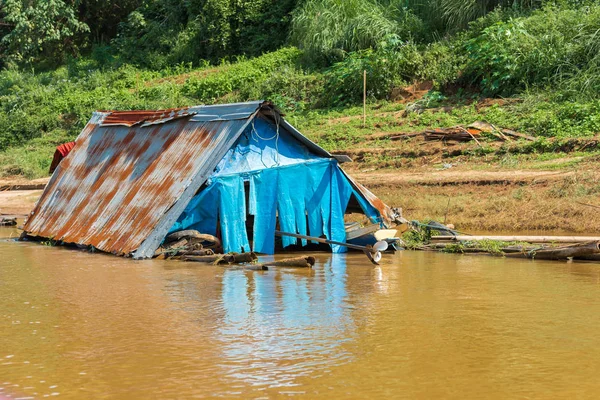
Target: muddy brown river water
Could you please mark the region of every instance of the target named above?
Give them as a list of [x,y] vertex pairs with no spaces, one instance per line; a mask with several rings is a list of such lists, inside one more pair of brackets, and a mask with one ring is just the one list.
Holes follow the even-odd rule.
[[[133,261],[106,255],[4,240],[0,242],[0,398],[134,399],[243,398],[296,398],[502,399],[597,398],[600,394],[600,264],[550,262],[412,252],[386,255],[380,268],[371,266],[362,254],[338,255],[320,254],[314,270],[250,272],[172,261]],[[16,231],[2,227],[0,237],[14,235]]]

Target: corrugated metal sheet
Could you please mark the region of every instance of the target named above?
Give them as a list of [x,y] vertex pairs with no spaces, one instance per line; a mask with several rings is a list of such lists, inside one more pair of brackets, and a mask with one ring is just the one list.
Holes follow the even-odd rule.
[[[77,139],[75,148],[60,164],[24,226],[24,230],[30,235],[92,246],[104,251],[122,255],[129,254],[139,249],[135,257],[149,257],[185,206],[245,128],[250,119],[220,120],[210,122],[192,121],[190,117],[173,120],[159,125],[144,126],[134,123],[148,120],[148,114],[137,114],[142,117],[136,122],[130,113],[96,112]],[[131,127],[114,123],[108,126],[102,126],[107,121],[132,123]],[[253,103],[244,109],[256,112],[257,104]],[[163,113],[154,111],[153,115],[164,117]]]
[[[96,112],[78,137],[74,149],[61,162],[24,226],[26,234],[67,242],[93,246],[103,251],[121,255],[133,254],[134,258],[150,258],[190,200],[213,172],[217,164],[236,141],[254,117],[259,114],[280,125],[318,155],[332,157],[329,153],[305,137],[283,119],[271,104],[258,101],[254,102],[153,111]],[[388,222],[391,210],[364,187],[350,179],[355,186]]]

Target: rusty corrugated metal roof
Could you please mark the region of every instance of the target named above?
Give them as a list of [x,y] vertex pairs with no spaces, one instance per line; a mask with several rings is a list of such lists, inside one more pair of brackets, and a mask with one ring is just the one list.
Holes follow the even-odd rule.
[[[96,112],[77,139],[75,148],[60,164],[23,228],[27,234],[66,242],[93,246],[103,251],[124,255],[137,251],[135,257],[150,257],[187,203],[205,181],[226,152],[235,142],[262,104],[254,102],[236,106],[234,114],[241,119],[225,120],[219,113],[219,108],[214,106],[198,107],[177,111],[185,113],[185,117],[173,120],[170,112],[157,111],[144,113]],[[162,124],[138,124],[142,121],[149,122],[149,115],[154,120],[170,118]],[[127,121],[131,126],[113,123],[106,126],[105,121]],[[195,114],[201,114],[203,118],[194,119]],[[227,110],[231,114],[231,104]]]

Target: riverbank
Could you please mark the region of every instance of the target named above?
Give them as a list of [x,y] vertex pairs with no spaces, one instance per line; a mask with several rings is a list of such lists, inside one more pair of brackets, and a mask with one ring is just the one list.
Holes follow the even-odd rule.
[[[600,172],[594,169],[594,160],[578,160],[576,166],[568,167],[574,157],[559,160],[563,168],[553,169],[536,169],[532,164],[522,169],[510,169],[500,163],[453,159],[446,167],[424,162],[420,168],[374,168],[368,164],[357,162],[344,164],[345,169],[389,205],[403,208],[404,217],[411,220],[435,220],[454,224],[456,229],[472,232],[556,231],[576,233],[600,232],[600,220],[597,216],[598,210],[590,205],[600,206],[597,198],[600,191]],[[48,178],[29,181],[18,179],[3,179],[0,184],[6,189],[0,192],[0,214],[25,215],[30,211],[41,194],[42,190],[6,190],[11,187],[23,188],[27,187],[38,188],[46,182]]]
[[560,231],[578,233],[600,231],[600,221],[597,217],[599,204],[598,197],[600,190],[600,174],[591,169],[551,170],[479,170],[461,166],[447,170],[432,170],[424,172],[402,171],[385,171],[357,172],[351,173],[388,204],[403,208],[404,217],[411,220],[434,220],[454,224],[456,229],[472,232]]

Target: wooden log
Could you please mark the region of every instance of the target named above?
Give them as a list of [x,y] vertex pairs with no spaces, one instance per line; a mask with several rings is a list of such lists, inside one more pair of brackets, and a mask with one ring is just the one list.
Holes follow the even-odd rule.
[[240,266],[232,266],[227,269],[230,270],[235,270],[254,271],[267,271],[270,269],[266,266],[262,265],[244,265]]
[[181,248],[185,247],[188,243],[188,240],[184,238],[179,240],[178,240],[169,244],[164,247],[167,249],[174,249]]
[[246,253],[219,254],[207,255],[194,255],[184,254],[181,258],[185,261],[189,261],[209,263],[221,265],[239,264],[255,262],[258,258],[256,254],[252,252]]
[[0,226],[13,226],[17,225],[17,220],[16,218],[0,217]]
[[266,262],[259,265],[270,267],[284,267],[307,268],[312,268],[316,261],[314,257],[310,256],[303,256],[299,257],[293,258],[288,259]]
[[584,243],[594,241],[600,241],[600,237],[586,236],[495,236],[491,235],[489,236],[475,235],[471,236],[467,235],[459,235],[455,236],[447,235],[440,235],[431,237],[432,241],[444,240],[449,241],[480,241],[487,240],[511,242],[514,241],[518,242],[537,243]]
[[251,263],[257,260],[259,260],[258,259],[257,255],[253,252],[249,252],[245,253],[242,253],[226,254],[225,257],[226,260],[231,263],[241,264],[242,263]]
[[187,261],[199,262],[204,263],[209,263],[211,264],[223,259],[223,255],[221,254],[217,254],[213,255],[196,256],[192,255],[184,255],[182,256],[182,260]]
[[538,250],[534,250],[526,252],[506,254],[506,257],[517,258],[526,258],[542,260],[565,260],[569,258],[581,257],[600,254],[600,241],[593,241],[595,242],[584,243],[556,248],[551,248]]
[[576,260],[598,261],[600,262],[600,254],[592,254],[594,255],[578,256],[572,257]]

